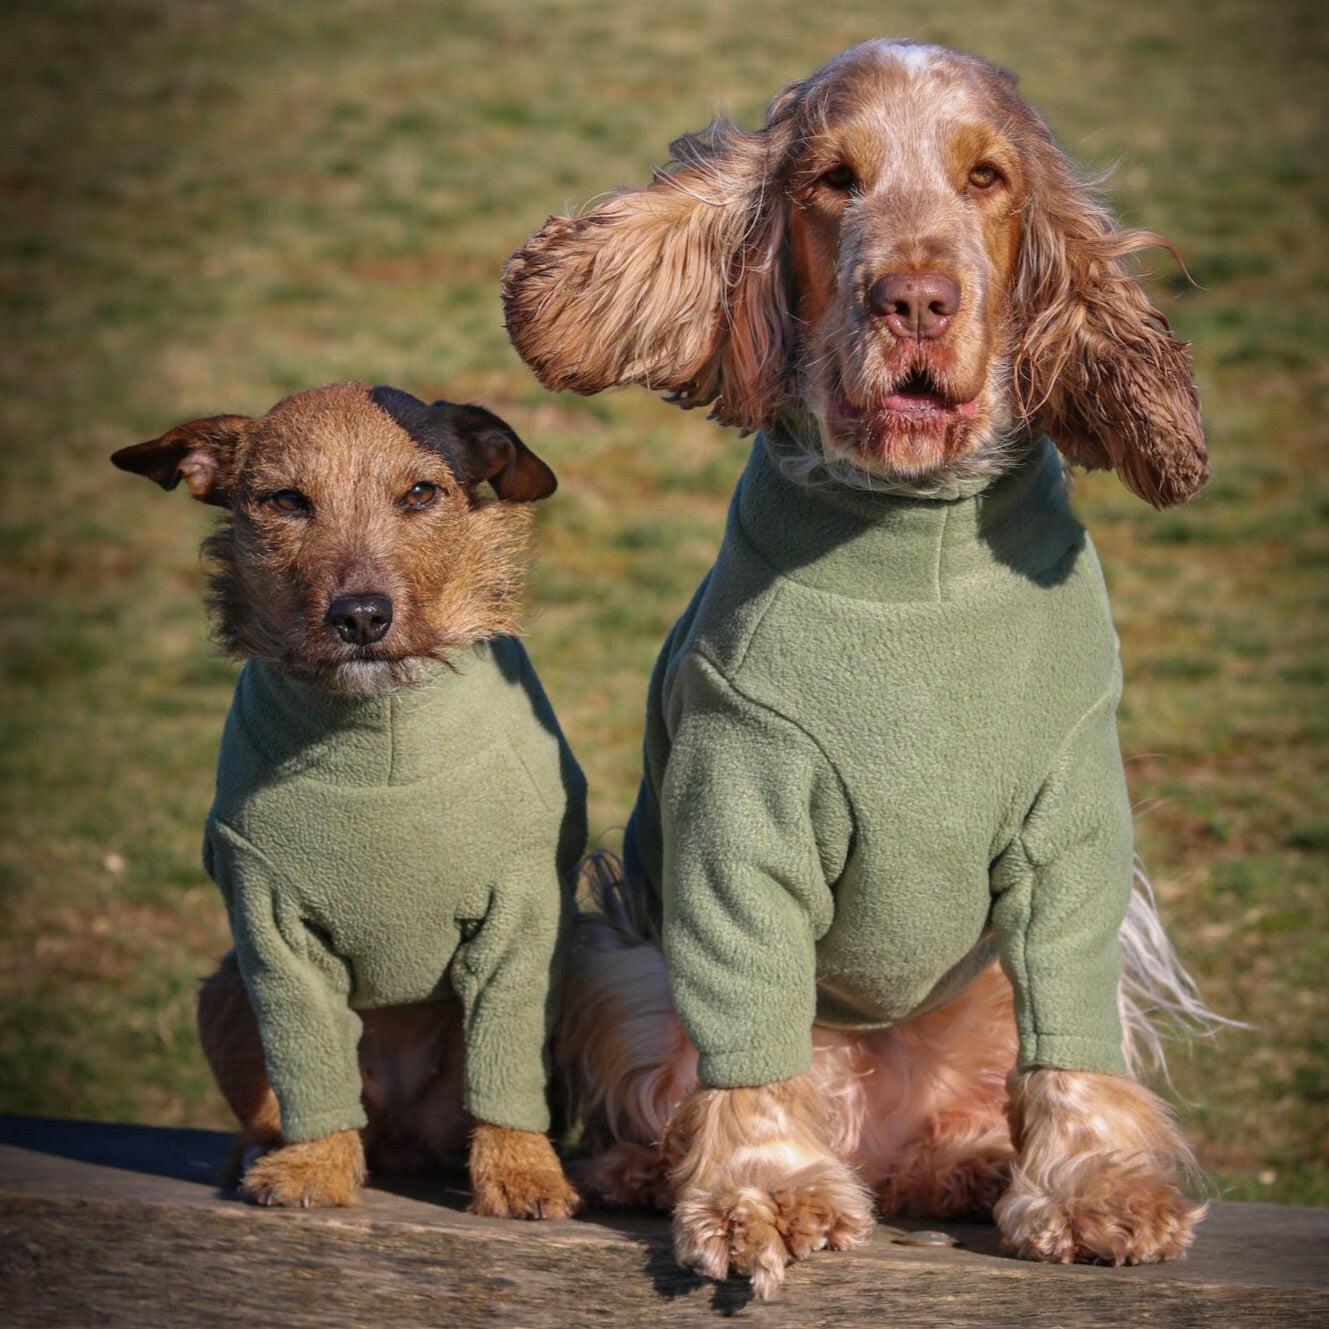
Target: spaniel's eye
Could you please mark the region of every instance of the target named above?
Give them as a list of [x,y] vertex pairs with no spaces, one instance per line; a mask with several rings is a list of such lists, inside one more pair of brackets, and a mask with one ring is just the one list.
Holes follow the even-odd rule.
[[1002,178],[1000,172],[992,165],[985,163],[981,163],[974,166],[968,174],[968,183],[977,189],[984,190],[989,188],[998,183]]
[[428,482],[419,482],[412,486],[401,499],[401,504],[405,509],[415,511],[427,508],[433,504],[439,492],[438,486]]
[[844,164],[840,164],[825,172],[820,178],[820,182],[829,188],[838,192],[849,192],[857,183],[857,178],[852,168]]
[[312,504],[308,498],[298,490],[288,489],[271,493],[266,500],[268,506],[281,513],[291,515],[308,515],[312,513]]

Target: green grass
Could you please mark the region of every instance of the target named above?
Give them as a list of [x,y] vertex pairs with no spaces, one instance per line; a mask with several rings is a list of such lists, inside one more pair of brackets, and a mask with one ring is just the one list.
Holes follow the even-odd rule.
[[890,29],[976,50],[1016,69],[1069,146],[1094,169],[1113,165],[1118,210],[1177,242],[1199,286],[1154,260],[1155,293],[1194,349],[1214,456],[1214,484],[1179,513],[1152,514],[1106,476],[1079,484],[1076,497],[1108,567],[1128,677],[1121,728],[1143,851],[1177,942],[1215,1006],[1259,1027],[1176,1053],[1174,1071],[1201,1157],[1224,1195],[1329,1204],[1329,1029],[1324,992],[1329,953],[1328,483],[1329,303],[1322,251],[1329,200],[1322,150],[1326,24],[1315,0],[1129,0],[1106,11],[1091,0],[808,5],[789,0],[750,5],[369,1],[213,4],[13,3],[0,21],[0,299],[5,331],[0,368],[0,1109],[204,1125],[227,1122],[192,1038],[192,987],[227,942],[221,907],[198,867],[198,840],[233,669],[211,654],[197,601],[203,509],[111,470],[106,454],[196,414],[261,411],[290,389],[350,377],[483,402],[504,414],[559,471],[563,487],[541,516],[528,643],[593,784],[592,828],[613,845],[637,780],[644,682],[661,639],[712,555],[745,442],[636,392],[587,401],[544,394],[506,345],[496,286],[502,258],[548,215],[645,176],[672,136],[723,107],[750,124],[771,92],[852,42]]

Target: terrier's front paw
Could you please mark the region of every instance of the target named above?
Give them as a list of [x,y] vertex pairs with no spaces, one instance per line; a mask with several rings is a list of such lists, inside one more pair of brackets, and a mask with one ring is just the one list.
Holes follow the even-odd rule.
[[674,1250],[678,1263],[718,1281],[732,1272],[750,1278],[757,1296],[768,1299],[782,1282],[786,1264],[825,1247],[842,1250],[862,1243],[873,1225],[872,1209],[865,1190],[849,1168],[831,1157],[790,1176],[785,1184],[769,1191],[756,1186],[730,1185],[708,1190],[689,1188],[678,1197],[674,1219]]
[[268,1206],[301,1207],[349,1206],[357,1203],[359,1190],[366,1177],[364,1152],[359,1132],[346,1129],[318,1139],[276,1147],[247,1163],[240,1181],[240,1191],[256,1203]]
[[538,1219],[571,1217],[580,1207],[580,1198],[567,1179],[546,1135],[479,1123],[472,1138],[469,1159],[473,1196],[469,1212],[488,1217]]
[[1003,1248],[1019,1257],[1057,1263],[1084,1262],[1118,1265],[1152,1263],[1181,1257],[1192,1241],[1194,1228],[1207,1209],[1188,1200],[1177,1186],[1146,1160],[1108,1157],[1067,1164],[1043,1186],[1035,1186],[1018,1167],[1009,1188],[995,1206],[994,1217],[1001,1231]]

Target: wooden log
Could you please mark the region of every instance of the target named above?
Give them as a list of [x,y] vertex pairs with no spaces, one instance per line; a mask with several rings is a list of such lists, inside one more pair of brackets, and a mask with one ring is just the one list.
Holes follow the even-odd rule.
[[494,1327],[693,1325],[737,1315],[755,1325],[1022,1326],[1260,1326],[1329,1324],[1329,1210],[1246,1204],[1215,1204],[1187,1261],[1138,1268],[1044,1266],[1001,1257],[993,1228],[937,1223],[908,1225],[946,1229],[962,1243],[950,1249],[895,1245],[899,1229],[881,1225],[866,1248],[848,1253],[821,1253],[792,1267],[777,1299],[761,1304],[737,1279],[718,1286],[680,1271],[672,1260],[667,1223],[661,1216],[596,1214],[564,1222],[523,1223],[468,1216],[463,1177],[376,1181],[354,1210],[265,1211],[219,1193],[213,1179],[230,1141],[221,1133],[0,1117],[0,1324],[16,1329],[87,1326],[243,1326]]

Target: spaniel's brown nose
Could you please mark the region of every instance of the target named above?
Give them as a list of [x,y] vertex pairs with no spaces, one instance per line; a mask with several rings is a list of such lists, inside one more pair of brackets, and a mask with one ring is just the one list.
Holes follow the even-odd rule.
[[919,340],[940,337],[960,307],[961,289],[958,283],[944,274],[932,272],[891,274],[878,278],[868,290],[867,303],[872,314],[885,320],[886,325],[896,337]]

